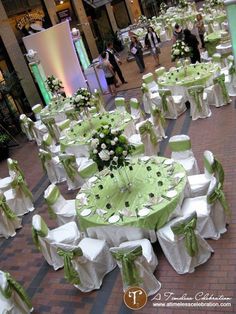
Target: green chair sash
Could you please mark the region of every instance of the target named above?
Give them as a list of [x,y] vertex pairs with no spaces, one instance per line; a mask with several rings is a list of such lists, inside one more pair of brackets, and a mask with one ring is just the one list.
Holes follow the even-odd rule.
[[18,161],[12,159],[10,163],[9,159],[8,162],[7,160],[8,166],[9,171],[13,171],[17,174],[21,175],[24,180],[25,178],[24,174],[22,170],[19,166]]
[[78,172],[75,166],[76,159],[75,156],[66,156],[62,157],[60,156],[59,158],[64,167],[65,170],[69,178],[73,181]]
[[125,107],[125,102],[124,98],[115,98],[115,103],[116,107]]
[[146,84],[144,82],[141,86],[141,90],[143,94],[150,92],[149,91],[149,90]]
[[27,118],[27,122],[26,122],[31,136],[34,138],[35,137],[34,134],[34,122],[29,118]]
[[96,110],[98,113],[101,112],[105,112],[105,104],[104,99],[100,91],[96,90],[94,91],[93,102],[96,108]]
[[49,147],[51,144],[52,146],[53,140],[50,134],[48,133],[46,137],[45,136],[42,142],[42,143],[44,147]]
[[189,140],[183,140],[181,141],[169,141],[169,145],[172,152],[178,152],[185,151],[191,149],[191,141]]
[[140,104],[139,104],[138,100],[130,99],[130,107],[134,109],[139,109],[140,108]]
[[66,116],[68,119],[74,121],[72,120],[76,121],[78,120],[78,116],[77,112],[73,109],[69,109],[71,110],[66,110],[65,112]]
[[94,162],[88,165],[88,166],[81,170],[79,170],[79,175],[84,179],[89,178],[95,174],[97,172],[98,172],[97,164]]
[[221,55],[219,54],[213,54],[212,59],[212,61],[217,63],[221,62]]
[[213,80],[214,84],[217,84],[218,83],[220,87],[222,92],[223,98],[226,102],[227,103],[228,103],[230,99],[229,98],[229,97],[225,83],[225,76],[226,75],[222,74],[220,75]]
[[32,235],[33,241],[38,250],[41,250],[39,239],[39,237],[46,237],[48,234],[49,230],[45,222],[42,218],[43,217],[39,217],[41,218],[41,228],[40,230],[36,230],[33,226],[32,229]]
[[231,213],[227,200],[226,200],[224,192],[223,192],[221,183],[219,182],[213,191],[208,195],[207,196],[207,201],[209,204],[213,204],[218,200],[222,206],[225,212],[228,217],[231,217]]
[[72,122],[68,119],[65,120],[59,124],[59,130],[62,131],[70,127],[70,122]]
[[60,196],[61,195],[59,190],[57,186],[54,186],[52,190],[51,190],[49,195],[46,197],[45,198],[46,204],[47,202],[49,214],[51,218],[55,218],[56,216],[56,215],[53,209],[53,206],[56,202]]
[[47,128],[49,133],[51,136],[51,137],[55,139],[56,137],[54,129],[55,122],[54,118],[50,117],[46,117],[48,118],[44,118],[43,121],[43,122]]
[[204,87],[202,86],[193,86],[195,87],[188,88],[188,92],[190,96],[192,96],[197,106],[198,113],[199,112],[203,111],[202,110],[201,99],[203,96]]
[[164,112],[168,112],[169,111],[168,106],[168,104],[167,97],[171,96],[171,91],[169,90],[159,90],[159,93],[161,98],[163,110]]
[[151,122],[150,121],[146,121],[141,127],[140,125],[139,131],[141,136],[148,134],[150,135],[150,139],[153,145],[156,145],[158,141],[158,138],[156,134],[153,126]]
[[234,64],[233,63],[229,69],[229,73],[230,75],[234,75],[236,73],[236,69]]
[[220,162],[214,157],[213,170],[215,174],[215,176],[218,182],[220,182],[220,183],[223,188],[224,180],[224,171],[222,166]]
[[32,110],[35,114],[39,114],[40,113],[42,109],[42,105],[40,104],[38,104],[32,107]]
[[213,163],[210,163],[208,159],[207,157],[206,159],[205,155],[203,159],[204,164],[204,168],[209,172],[207,173],[213,174],[214,172],[213,168],[214,160]]
[[33,308],[32,304],[26,292],[22,286],[16,281],[15,280],[9,273],[5,273],[8,285],[7,286],[5,290],[0,289],[4,297],[8,299],[11,297],[13,291],[14,291],[18,294],[20,298],[26,305],[29,309],[30,310]]
[[171,226],[171,230],[172,230],[174,234],[180,236],[180,235],[184,235],[185,239],[185,246],[188,253],[191,257],[195,256],[198,252],[198,243],[197,238],[195,232],[197,221],[197,216],[195,212],[194,215],[191,216],[185,220],[181,222],[176,223],[176,224]]
[[31,198],[29,199],[33,200],[33,196],[26,183],[24,179],[21,175],[16,175],[12,182],[11,183],[11,187],[16,190],[19,189],[23,192],[25,196]]
[[1,196],[0,194],[0,207],[8,219],[12,220],[17,218],[16,214],[14,213],[8,205],[6,201],[6,198],[3,193]]
[[58,255],[64,258],[64,276],[66,280],[72,284],[77,285],[79,285],[81,282],[79,275],[74,268],[71,261],[72,261],[72,259],[79,256],[83,256],[83,252],[82,251],[79,247],[72,251],[66,251],[59,248],[57,250]]
[[52,158],[51,154],[48,152],[44,151],[40,151],[39,153],[39,157],[41,161],[42,165],[43,168],[45,172],[47,171],[46,168],[45,163],[46,165],[46,162],[51,160]]
[[165,72],[166,71],[164,67],[162,67],[160,68],[155,70],[155,73],[157,77],[158,77],[162,76]]
[[162,125],[164,127],[166,123],[165,117],[163,115],[160,109],[156,107],[157,108],[155,108],[151,110],[151,114],[153,118],[153,122],[155,126]]
[[143,78],[143,83],[148,84],[153,82],[154,81],[154,77],[153,74],[148,74],[147,77]]
[[129,248],[123,248],[116,252],[111,252],[112,255],[116,260],[121,262],[122,266],[122,271],[123,279],[126,285],[131,286],[137,286],[141,283],[141,279],[137,268],[134,262],[139,256],[142,256],[142,248],[141,246],[138,246],[130,251]]

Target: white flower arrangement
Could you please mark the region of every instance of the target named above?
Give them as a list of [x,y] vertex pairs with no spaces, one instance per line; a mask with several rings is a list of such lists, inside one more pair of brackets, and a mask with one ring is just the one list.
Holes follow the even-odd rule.
[[188,2],[185,0],[179,0],[178,5],[179,8],[183,9],[188,7]]
[[142,24],[147,22],[147,20],[148,20],[146,16],[142,15],[140,15],[138,19],[138,24]]
[[210,7],[214,7],[221,6],[225,3],[221,0],[209,0],[208,2],[208,6]]
[[191,51],[190,49],[183,41],[177,40],[175,44],[172,46],[171,53],[171,57],[172,61],[174,61],[178,59],[185,58],[189,57],[191,53]]
[[161,14],[165,14],[165,12],[166,12],[168,7],[166,3],[164,2],[163,1],[160,5],[160,8]]
[[112,129],[109,125],[104,125],[100,127],[92,137],[90,144],[91,148],[90,157],[98,164],[98,169],[101,170],[105,167],[109,167],[112,170],[124,166],[128,164],[126,158],[131,152],[133,148],[128,142],[127,138],[123,135],[121,129]]
[[89,92],[87,88],[81,88],[73,95],[72,100],[72,101],[76,110],[81,111],[82,111],[91,107],[92,105],[92,101],[93,97],[91,93]]
[[57,78],[52,75],[50,76],[48,76],[46,81],[45,81],[49,91],[54,94],[55,93],[57,93],[64,88],[62,84],[62,81],[61,81]]

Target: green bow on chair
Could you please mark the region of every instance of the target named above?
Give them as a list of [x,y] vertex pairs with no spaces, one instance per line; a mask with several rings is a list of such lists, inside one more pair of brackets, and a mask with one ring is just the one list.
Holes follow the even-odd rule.
[[137,286],[142,282],[137,268],[134,262],[135,261],[137,257],[142,256],[142,246],[138,246],[130,250],[130,248],[123,248],[116,252],[111,252],[112,255],[116,260],[121,262],[122,266],[122,273],[124,282],[129,286]]
[[54,118],[48,117],[46,118],[44,118],[42,122],[44,123],[48,130],[48,131],[52,138],[56,139],[56,136],[53,125],[55,124],[55,122]]
[[16,190],[19,189],[23,192],[25,196],[31,198],[29,199],[33,200],[33,196],[26,183],[24,179],[21,175],[16,175],[12,182],[11,183],[11,187]]
[[202,110],[201,99],[203,94],[204,88],[203,86],[195,86],[190,88],[189,87],[188,92],[193,98],[196,103],[198,112],[201,112]]
[[169,141],[169,145],[172,152],[179,152],[187,150],[190,150],[191,148],[191,141],[189,140],[184,140],[180,141]]
[[210,195],[207,196],[207,201],[209,204],[213,204],[218,200],[224,209],[225,212],[228,217],[231,218],[231,213],[227,200],[226,200],[224,192],[223,192],[221,183],[219,182],[215,188]]
[[2,294],[3,294],[5,298],[9,299],[11,296],[13,291],[15,291],[19,296],[22,301],[26,304],[30,311],[33,307],[32,304],[29,298],[24,289],[9,273],[5,273],[8,285],[7,285],[6,289],[2,290],[0,287]]
[[197,216],[195,212],[193,215],[183,221],[179,222],[174,225],[170,226],[174,234],[179,236],[184,234],[185,238],[185,246],[188,253],[191,257],[195,256],[198,252],[198,243],[195,232],[197,221]]
[[66,251],[59,248],[57,250],[58,255],[64,258],[64,276],[66,280],[72,284],[77,285],[79,285],[81,282],[79,275],[74,268],[72,264],[72,259],[79,256],[83,256],[83,252],[82,251],[79,247],[72,251]]
[[16,218],[17,218],[16,214],[11,210],[6,201],[6,198],[3,193],[2,195],[1,193],[0,198],[0,207],[8,219],[12,220]]
[[213,170],[214,172],[218,182],[220,182],[220,183],[223,188],[224,180],[224,171],[222,166],[220,162],[215,158],[214,157]]
[[236,69],[234,64],[233,63],[229,69],[229,73],[230,75],[234,75],[236,73]]
[[168,106],[167,97],[171,96],[171,91],[169,90],[159,90],[160,98],[161,96],[162,105],[164,112],[169,112]]
[[139,131],[141,136],[144,135],[148,134],[150,135],[150,139],[153,145],[156,145],[158,142],[158,138],[156,134],[153,126],[151,122],[150,121],[146,121],[143,125],[140,126]]
[[56,214],[55,214],[52,206],[54,205],[60,196],[60,192],[57,186],[53,186],[55,187],[52,189],[47,197],[45,197],[45,200],[48,206],[48,208],[49,214],[51,218],[55,218],[56,216]]
[[217,84],[218,83],[221,89],[223,95],[223,99],[228,103],[230,99],[226,88],[225,81],[225,76],[226,75],[222,74],[220,75],[213,80],[214,84]]
[[160,109],[156,107],[157,108],[155,108],[151,110],[151,115],[152,113],[154,125],[158,126],[160,124],[163,126],[165,126],[166,122],[165,118],[162,113]]
[[32,238],[34,243],[38,250],[41,250],[39,239],[39,237],[46,237],[48,234],[49,229],[48,228],[46,224],[42,218],[41,219],[41,228],[40,230],[36,230],[33,226],[32,229]]
[[43,168],[45,172],[47,171],[46,168],[45,163],[46,165],[46,162],[51,160],[52,158],[51,154],[49,152],[43,151],[45,152],[40,151],[39,153],[39,157],[41,161],[42,165]]
[[94,91],[93,102],[96,108],[97,113],[101,112],[105,112],[104,105],[105,105],[104,100],[101,94],[98,90],[96,90]]
[[64,167],[67,174],[69,178],[73,181],[78,172],[77,171],[77,170],[74,165],[76,161],[75,156],[68,156],[61,158],[60,156],[59,158]]
[[18,161],[14,160],[11,160],[11,162],[8,161],[8,165],[9,171],[13,171],[17,174],[20,174],[24,180],[25,178],[24,174],[23,172],[19,166]]
[[143,94],[150,92],[149,91],[149,90],[146,84],[144,82],[141,86],[141,90]]

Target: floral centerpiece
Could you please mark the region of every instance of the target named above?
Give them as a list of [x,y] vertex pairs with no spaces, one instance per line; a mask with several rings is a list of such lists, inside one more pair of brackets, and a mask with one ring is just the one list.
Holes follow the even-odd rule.
[[208,1],[207,2],[207,6],[213,8],[211,7],[216,7],[221,6],[225,3],[221,0],[210,0]]
[[52,76],[48,76],[46,81],[46,85],[47,85],[49,91],[53,94],[57,96],[58,96],[59,91],[63,89],[64,88],[62,84],[62,80],[61,82],[58,78],[54,77],[54,75],[50,75]]
[[142,15],[140,15],[138,19],[138,24],[142,24],[147,23],[147,19],[148,20],[146,16]]
[[171,53],[171,57],[172,61],[176,61],[178,59],[183,59],[189,57],[191,52],[190,49],[183,41],[177,40],[175,44],[172,46]]
[[166,3],[164,2],[163,1],[160,5],[160,8],[161,14],[165,14],[166,10],[167,12],[167,7],[168,7]]
[[188,7],[188,2],[185,0],[179,0],[178,5],[179,8],[183,9]]
[[91,93],[89,92],[87,88],[81,88],[77,90],[77,91],[72,97],[72,102],[76,111],[79,111],[79,113],[83,113],[89,118],[90,118],[89,113],[89,109],[92,107],[93,103],[93,97]]

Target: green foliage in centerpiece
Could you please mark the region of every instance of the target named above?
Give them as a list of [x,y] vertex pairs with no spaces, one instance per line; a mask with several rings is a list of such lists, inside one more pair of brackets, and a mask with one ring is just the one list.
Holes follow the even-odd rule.
[[175,44],[172,46],[171,53],[171,60],[174,61],[178,59],[185,58],[189,57],[191,55],[191,51],[190,49],[183,41],[177,40]]
[[128,165],[126,158],[131,152],[133,148],[128,142],[127,138],[125,137],[120,129],[112,129],[112,127],[108,125],[102,125],[93,135],[91,141],[91,151],[90,156],[97,164],[98,168],[100,171],[106,167],[111,169],[115,169],[124,166]]
[[91,101],[93,97],[91,93],[89,92],[87,88],[79,88],[76,93],[73,95],[72,100],[74,106],[76,110],[81,112],[82,111],[86,110],[92,106]]
[[55,93],[57,93],[64,88],[62,84],[62,80],[61,82],[58,78],[54,77],[54,75],[50,75],[52,76],[48,76],[46,81],[45,81],[49,91],[54,94]]
[[165,14],[166,12],[168,7],[166,3],[164,2],[163,1],[160,5],[160,8],[161,14]]
[[179,8],[183,9],[188,7],[188,2],[185,0],[179,0],[178,5]]
[[207,6],[210,7],[215,7],[224,5],[224,2],[221,0],[208,0],[207,2]]

